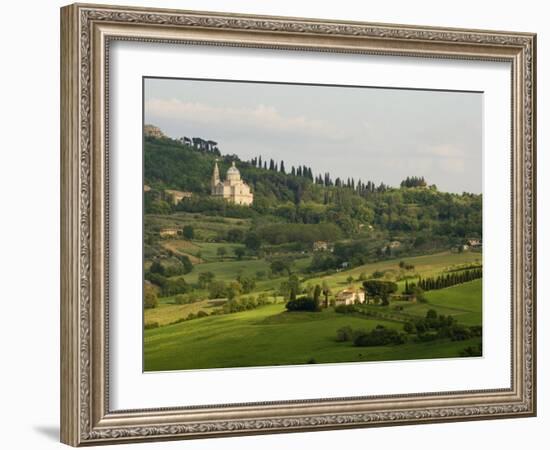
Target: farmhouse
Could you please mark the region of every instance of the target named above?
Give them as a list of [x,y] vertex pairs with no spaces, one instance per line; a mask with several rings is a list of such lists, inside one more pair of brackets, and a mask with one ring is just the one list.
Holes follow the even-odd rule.
[[314,252],[325,251],[333,251],[333,247],[329,242],[325,241],[316,241],[314,242],[313,243],[313,250]]
[[192,192],[173,190],[165,190],[164,192],[170,197],[174,205],[176,205],[183,199],[192,197]]
[[166,229],[161,229],[159,233],[160,237],[164,238],[171,237],[177,237],[179,230],[174,228],[164,228]]
[[387,252],[391,252],[391,250],[397,249],[401,247],[401,242],[399,241],[391,241],[389,244],[383,247],[382,248],[382,252],[386,253]]
[[352,305],[358,303],[365,303],[365,294],[363,290],[352,288],[354,287],[349,287],[337,293],[335,301],[335,306],[342,305]]
[[473,248],[477,248],[482,246],[482,243],[480,239],[472,238],[467,240],[467,245],[468,245]]
[[222,198],[238,205],[250,206],[253,201],[253,195],[248,184],[245,183],[241,178],[240,171],[236,168],[234,160],[232,166],[228,169],[225,181],[221,181],[217,162],[216,160],[211,181],[211,195],[214,197]]

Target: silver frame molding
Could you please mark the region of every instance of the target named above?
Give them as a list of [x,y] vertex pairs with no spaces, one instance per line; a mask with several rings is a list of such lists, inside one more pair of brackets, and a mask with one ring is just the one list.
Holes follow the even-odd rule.
[[[74,446],[143,441],[322,430],[361,427],[534,416],[536,412],[536,171],[535,89],[536,83],[536,34],[527,33],[441,28],[218,13],[75,4],[61,8],[61,441]],[[320,399],[148,410],[113,411],[109,408],[108,367],[108,185],[108,71],[109,45],[114,40],[123,40],[365,54],[400,55],[430,58],[507,61],[512,66],[512,149],[512,268],[512,324],[511,387],[506,389],[331,399]]]

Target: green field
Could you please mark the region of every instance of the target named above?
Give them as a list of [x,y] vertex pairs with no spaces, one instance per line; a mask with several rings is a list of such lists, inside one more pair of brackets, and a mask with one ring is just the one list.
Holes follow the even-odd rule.
[[478,343],[479,339],[455,342],[449,341],[441,342],[413,343],[395,346],[367,347],[355,347],[349,343],[340,343],[335,340],[336,330],[342,326],[370,329],[381,323],[390,328],[401,329],[401,323],[351,317],[329,311],[318,313],[286,313],[283,304],[265,306],[252,311],[205,318],[145,331],[145,347],[144,358],[146,371],[206,368],[260,366],[305,364],[313,360],[317,363],[370,361],[454,357],[465,347]]
[[168,227],[182,227],[188,225],[192,225],[195,229],[195,238],[202,241],[208,241],[216,237],[218,233],[226,231],[230,229],[238,229],[245,230],[250,227],[250,223],[249,219],[244,219],[220,218],[212,216],[206,216],[201,214],[185,213],[176,213],[168,215],[145,215],[145,229],[153,231]]
[[218,308],[215,301],[204,300],[189,304],[178,305],[174,303],[174,297],[167,297],[162,300],[157,308],[151,309],[146,311],[146,324],[156,323],[162,326],[170,324],[188,316],[190,314],[195,314],[201,310],[209,313]]
[[[148,229],[193,225],[195,237],[189,241],[181,237],[160,240],[158,245],[178,256],[187,255],[193,264],[193,271],[181,276],[192,286],[197,302],[177,305],[176,296],[160,297],[158,307],[144,310],[144,322],[149,326],[154,323],[158,328],[146,328],[144,336],[144,363],[146,371],[303,364],[308,362],[325,363],[455,357],[467,347],[479,345],[480,337],[464,341],[439,340],[421,343],[411,337],[405,344],[370,347],[358,347],[349,342],[336,342],[336,330],[347,325],[355,330],[371,330],[378,325],[401,331],[405,323],[425,317],[428,310],[435,309],[438,315],[451,316],[464,326],[481,325],[481,297],[482,281],[478,280],[424,293],[427,303],[417,303],[395,300],[388,306],[364,305],[362,309],[372,316],[336,313],[332,307],[318,313],[286,312],[285,301],[278,292],[280,285],[289,278],[287,274],[273,275],[269,265],[278,255],[246,255],[241,259],[236,258],[235,249],[244,247],[242,243],[212,242],[213,237],[233,229],[246,229],[251,226],[250,220],[210,217],[199,214],[179,213],[168,216],[147,216]],[[356,267],[323,274],[311,274],[307,271],[314,254],[309,251],[292,253],[292,272],[299,275],[303,289],[323,284],[331,289],[331,299],[344,288],[362,286],[363,280],[378,272],[383,274],[381,279],[396,282],[401,292],[406,282],[439,275],[467,265],[480,264],[482,256],[477,252],[442,252],[426,255],[388,259]],[[210,271],[217,281],[230,283],[241,276],[255,278],[256,284],[251,296],[266,295],[271,304],[242,312],[220,315],[225,299],[208,300],[208,289],[197,287],[199,274]],[[209,317],[184,320],[201,312]],[[405,269],[399,265],[404,259],[413,268]],[[226,250],[220,255],[219,248]]]
[[427,292],[426,296],[430,304],[436,306],[438,310],[442,307],[450,309],[450,314],[457,318],[458,321],[466,325],[481,325],[482,321],[482,280],[480,279],[449,288]]
[[[405,321],[424,317],[429,309],[435,309],[438,314],[453,316],[461,324],[469,326],[482,324],[481,305],[482,281],[476,280],[447,288],[426,292],[427,303],[396,301],[386,307],[370,305],[365,308],[387,315],[387,319],[335,313],[333,307],[318,313],[286,312],[283,301],[243,312],[206,317],[174,324],[174,322],[200,310],[210,313],[220,305],[205,300],[189,305],[175,305],[172,298],[163,298],[158,308],[145,311],[145,322],[157,321],[160,328],[144,330],[144,362],[146,371],[228,367],[305,364],[309,362],[324,363],[458,357],[464,348],[480,344],[480,337],[464,341],[439,340],[428,342],[408,342],[404,344],[373,347],[357,347],[349,342],[341,343],[336,341],[336,331],[343,326],[368,330],[380,325],[402,331]],[[407,258],[415,267],[415,273],[425,276],[437,274],[461,264],[479,261],[480,255],[471,253],[448,253]],[[192,283],[201,271],[211,271],[216,274],[216,279],[230,280],[240,273],[253,275],[258,270],[267,270],[267,261],[254,260],[217,262],[197,264],[191,274],[185,276]],[[375,270],[397,270],[399,261],[389,260],[307,281],[303,284],[325,281],[336,290],[341,289],[349,284],[346,280],[349,275],[357,277],[364,272],[371,273]],[[256,291],[270,292],[283,278],[259,282]],[[351,285],[360,285],[357,280]],[[272,291],[273,299],[278,299]]]
[[[215,274],[216,279],[228,282],[240,275],[247,276],[254,276],[259,272],[269,272],[269,262],[264,259],[247,259],[240,261],[228,258],[222,261],[218,261],[196,264],[192,272],[184,276],[185,280],[190,283],[196,283],[200,273],[211,272]],[[357,278],[363,273],[370,274],[377,270],[395,272],[399,270],[399,259],[379,262],[340,272],[327,276],[311,278],[305,281],[304,285],[314,285],[325,281],[334,292],[349,286],[359,287],[362,283]],[[424,277],[431,276],[440,272],[444,269],[462,264],[480,261],[480,254],[466,253],[461,254],[446,252],[437,254],[412,257],[405,259],[415,266],[414,273]],[[166,310],[170,312],[169,319],[161,319],[160,323],[168,323],[184,317],[190,312],[196,312],[201,309],[209,311],[205,306],[208,302],[200,302],[201,307],[195,307],[191,309],[179,307]],[[265,292],[272,296],[276,295],[274,291],[286,277],[276,277],[257,281],[256,292]],[[194,248],[188,253],[194,253],[205,246],[210,246],[210,256],[217,253],[211,250],[221,244],[207,243],[191,243],[181,240],[170,240],[169,242],[179,242],[184,249]],[[424,304],[412,305],[405,302],[401,305],[409,312],[416,315],[423,315],[430,308]],[[293,269],[302,270],[309,264],[311,257],[306,256],[294,261]],[[457,311],[446,308],[445,304],[436,300],[431,302],[438,306],[438,311],[444,314],[456,315]],[[159,311],[154,309],[145,311],[145,322],[158,321]],[[471,298],[481,306],[480,297],[481,293],[470,292]],[[161,305],[173,303],[173,297],[161,298]],[[446,290],[440,290],[436,293],[426,293],[429,298],[437,297]],[[397,283],[401,290],[404,286],[404,280]],[[346,282],[349,276],[354,277],[354,281],[350,283]],[[199,292],[206,299],[207,291]],[[212,256],[213,260],[218,257]]]

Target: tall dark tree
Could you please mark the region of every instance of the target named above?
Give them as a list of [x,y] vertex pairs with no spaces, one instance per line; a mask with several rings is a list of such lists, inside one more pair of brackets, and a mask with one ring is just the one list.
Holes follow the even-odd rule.
[[372,298],[381,300],[383,305],[389,305],[389,299],[391,294],[396,292],[398,288],[397,284],[393,282],[388,281],[376,280],[368,280],[363,282],[364,289],[367,296]]

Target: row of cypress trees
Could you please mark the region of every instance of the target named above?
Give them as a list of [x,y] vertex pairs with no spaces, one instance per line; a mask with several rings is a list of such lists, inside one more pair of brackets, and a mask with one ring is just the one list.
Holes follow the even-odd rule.
[[[458,272],[450,273],[436,277],[420,278],[418,282],[418,287],[425,291],[445,288],[477,279],[482,278],[483,273],[482,268],[478,268],[474,269]],[[406,283],[405,290],[406,291],[410,290],[411,286]]]

